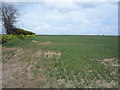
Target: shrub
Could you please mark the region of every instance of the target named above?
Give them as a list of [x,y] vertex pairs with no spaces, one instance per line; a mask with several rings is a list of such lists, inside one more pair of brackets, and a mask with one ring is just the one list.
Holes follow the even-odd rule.
[[14,41],[20,39],[26,39],[34,36],[36,35],[25,35],[22,34],[18,35],[2,35],[2,43],[6,43]]
[[0,34],[0,45],[2,42],[2,34]]
[[26,39],[26,35],[21,35],[23,34],[19,35],[14,35],[20,39]]
[[20,39],[14,35],[2,35],[2,43],[5,43],[17,40],[18,39]]
[[26,35],[20,34],[22,35],[14,35],[20,39],[26,39],[34,36],[36,35]]
[[28,31],[18,28],[14,28],[12,34],[10,35],[11,34],[7,35],[2,35],[2,43],[5,43],[13,41],[19,39],[24,39],[29,38],[35,36],[35,33]]
[[28,31],[18,28],[14,28],[13,30],[13,34],[17,35],[15,34],[19,35],[21,34],[24,35],[35,35],[35,33]]

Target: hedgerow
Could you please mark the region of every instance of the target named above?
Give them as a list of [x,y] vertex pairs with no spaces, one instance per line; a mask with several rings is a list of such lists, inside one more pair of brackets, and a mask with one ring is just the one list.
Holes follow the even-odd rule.
[[18,28],[14,28],[12,31],[12,34],[8,34],[10,35],[6,34],[2,35],[2,43],[6,43],[14,41],[20,39],[25,39],[35,36],[35,33],[28,31],[27,31],[23,29]]
[[35,33],[22,29],[18,28],[14,28],[13,30],[13,34],[17,35],[15,34],[20,35],[22,34],[23,35],[35,35]]
[[13,34],[9,35],[4,34],[3,36],[2,34],[2,43],[6,43],[14,41],[20,39],[26,39],[34,36],[36,35],[22,35],[24,34],[16,35],[11,35]]

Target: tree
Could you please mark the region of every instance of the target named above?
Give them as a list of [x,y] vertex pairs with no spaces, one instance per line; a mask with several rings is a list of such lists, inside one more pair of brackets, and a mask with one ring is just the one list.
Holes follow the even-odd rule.
[[4,29],[2,30],[5,30],[6,35],[7,34],[13,34],[14,32],[15,25],[14,27],[14,25],[17,21],[17,19],[19,15],[18,11],[15,7],[15,6],[9,3],[2,3],[1,6],[1,10],[2,24]]

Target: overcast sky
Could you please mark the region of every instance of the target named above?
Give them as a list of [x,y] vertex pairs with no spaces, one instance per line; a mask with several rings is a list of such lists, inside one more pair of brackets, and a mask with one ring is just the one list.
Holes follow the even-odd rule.
[[19,21],[16,25],[17,27],[25,29],[33,32],[37,34],[55,34],[60,35],[58,34],[77,35],[117,35],[118,33],[118,3],[110,2],[100,2],[96,3],[86,2],[35,2],[15,2],[17,3],[13,3],[18,9],[21,15],[20,16]]

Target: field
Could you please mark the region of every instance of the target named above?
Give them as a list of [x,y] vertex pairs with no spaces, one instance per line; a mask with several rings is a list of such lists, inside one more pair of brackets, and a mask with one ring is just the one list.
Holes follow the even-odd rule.
[[118,86],[118,37],[116,36],[83,36],[75,35],[77,36],[63,35],[56,35],[50,36],[40,35],[42,36],[37,36],[33,37],[23,40],[18,40],[13,42],[7,43],[3,45],[3,53],[2,51],[3,59],[3,73],[3,87],[6,88],[10,87],[17,88],[24,88],[28,87],[37,88],[94,88],[96,87],[99,88],[117,88]]

